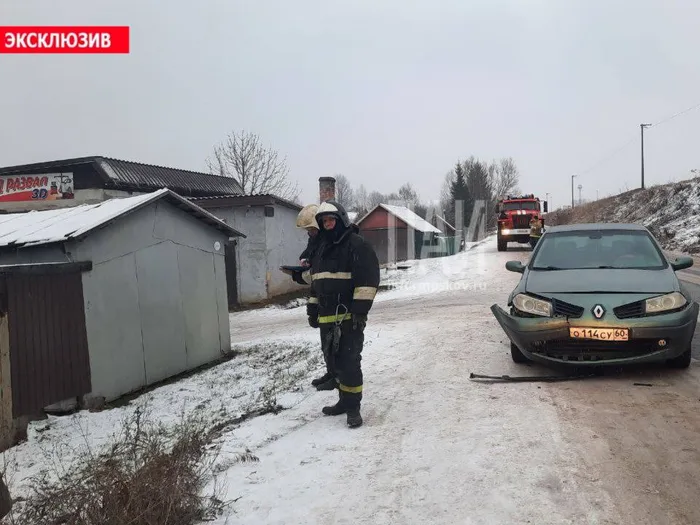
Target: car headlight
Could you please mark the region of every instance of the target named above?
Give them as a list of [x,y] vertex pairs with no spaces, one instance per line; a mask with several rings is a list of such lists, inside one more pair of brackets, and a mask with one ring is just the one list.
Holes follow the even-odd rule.
[[523,294],[518,294],[513,299],[513,304],[517,310],[527,313],[540,316],[551,317],[552,313],[552,306],[551,302],[545,300],[539,299]]
[[646,313],[658,313],[681,308],[687,304],[686,298],[680,292],[674,292],[672,293],[652,298],[645,300],[645,309]]

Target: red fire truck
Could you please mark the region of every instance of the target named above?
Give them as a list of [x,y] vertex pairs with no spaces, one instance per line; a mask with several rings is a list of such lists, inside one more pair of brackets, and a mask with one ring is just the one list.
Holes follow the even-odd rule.
[[498,218],[497,245],[499,251],[506,251],[508,242],[517,242],[523,244],[530,244],[534,249],[544,224],[543,213],[547,213],[547,202],[543,201],[531,194],[517,196],[509,196],[497,202],[496,211]]

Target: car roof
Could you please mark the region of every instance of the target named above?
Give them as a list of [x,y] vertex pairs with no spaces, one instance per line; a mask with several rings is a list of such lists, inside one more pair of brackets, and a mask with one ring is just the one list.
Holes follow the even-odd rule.
[[648,232],[647,228],[642,225],[633,223],[576,223],[578,224],[552,225],[547,227],[547,231],[552,233],[557,232],[570,232],[587,231],[610,230],[618,230],[641,231]]

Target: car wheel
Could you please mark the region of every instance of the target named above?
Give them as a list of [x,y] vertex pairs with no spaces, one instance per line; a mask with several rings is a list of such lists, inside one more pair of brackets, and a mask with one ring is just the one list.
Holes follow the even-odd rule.
[[500,239],[497,239],[497,251],[506,251],[507,249],[507,241],[504,241]]
[[530,361],[520,350],[515,344],[511,342],[511,355],[514,362],[519,364],[526,363]]
[[676,368],[681,369],[688,368],[691,362],[692,355],[692,348],[689,346],[686,351],[685,351],[680,355],[667,361],[667,365],[672,368]]

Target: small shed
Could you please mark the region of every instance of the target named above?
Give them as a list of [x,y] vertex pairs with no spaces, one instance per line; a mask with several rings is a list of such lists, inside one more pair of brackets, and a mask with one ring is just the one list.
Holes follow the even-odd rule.
[[288,294],[300,292],[303,288],[278,269],[283,265],[292,265],[298,263],[299,256],[306,247],[308,240],[306,231],[296,227],[297,215],[303,206],[271,194],[258,195],[238,195],[194,198],[190,200],[210,212],[231,226],[246,233],[246,238],[237,243],[229,246],[226,255],[227,266],[231,269],[229,275],[236,275],[237,279],[229,281],[229,308],[233,310],[241,305],[254,304]]
[[111,400],[220,358],[231,346],[226,290],[225,247],[231,238],[245,236],[211,214],[166,188],[151,193],[129,198],[113,199],[97,204],[0,216],[0,371],[4,419],[39,415],[48,405],[75,400],[81,405]]
[[374,248],[378,256],[380,264],[384,264],[433,256],[434,248],[439,246],[442,233],[439,229],[428,222],[407,207],[384,204],[379,204],[356,223],[360,229],[360,233]]

